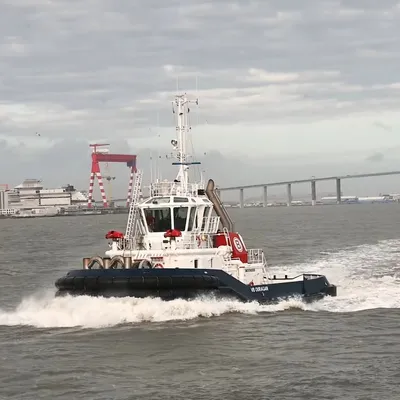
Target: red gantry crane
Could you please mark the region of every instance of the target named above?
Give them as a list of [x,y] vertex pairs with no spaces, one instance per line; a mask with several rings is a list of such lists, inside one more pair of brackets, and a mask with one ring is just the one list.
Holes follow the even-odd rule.
[[95,177],[97,177],[104,207],[108,207],[107,197],[105,191],[102,176],[100,170],[100,162],[105,162],[126,163],[130,170],[130,175],[127,200],[127,206],[129,206],[131,200],[134,177],[136,170],[136,155],[120,154],[111,154],[108,149],[97,149],[101,147],[109,146],[109,144],[99,143],[88,145],[93,148],[91,156],[92,160],[89,188],[88,203],[88,208],[92,207],[94,183]]

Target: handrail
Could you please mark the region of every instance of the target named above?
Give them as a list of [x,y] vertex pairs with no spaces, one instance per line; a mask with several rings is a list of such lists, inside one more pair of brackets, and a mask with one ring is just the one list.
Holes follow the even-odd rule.
[[304,274],[300,274],[294,277],[289,277],[285,276],[284,278],[280,277],[276,277],[276,275],[274,275],[272,279],[270,278],[272,280],[293,280],[300,277],[311,277],[315,279],[318,278],[322,277],[325,275],[317,274],[312,274],[302,273]]
[[163,181],[159,182],[155,182],[151,183],[150,188],[150,197],[173,196],[177,196],[190,194],[191,196],[196,197],[198,196],[198,190],[203,189],[203,185],[198,183],[188,183],[187,187],[187,191],[182,191],[182,187],[175,182],[169,181]]

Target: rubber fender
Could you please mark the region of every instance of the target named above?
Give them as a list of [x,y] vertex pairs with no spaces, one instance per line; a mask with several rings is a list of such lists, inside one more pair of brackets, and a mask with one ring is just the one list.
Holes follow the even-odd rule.
[[182,290],[195,288],[202,285],[198,285],[198,283],[196,283],[196,277],[192,276],[183,276],[185,277],[180,277],[178,281],[178,284],[174,283],[176,282],[175,280],[173,281],[174,285],[174,288],[182,289]]
[[203,276],[203,280],[205,284],[210,285],[219,284],[219,279],[213,276],[205,276],[207,275]]
[[73,283],[75,291],[76,290],[81,291],[85,289],[85,277],[83,276],[76,276],[74,279]]
[[191,278],[191,282],[190,287],[196,288],[197,289],[201,289],[209,286],[207,281],[204,280],[202,276],[194,276],[192,277]]
[[98,288],[97,281],[98,277],[96,276],[86,276],[84,280],[85,288],[86,289],[91,290],[95,290]]
[[146,288],[157,288],[158,286],[158,277],[148,276],[144,277],[142,286],[143,285]]
[[123,277],[114,277],[113,280],[113,285],[115,289],[125,289],[129,288],[129,278]]
[[144,277],[142,276],[137,276],[133,277],[130,277],[129,280],[128,285],[129,287],[134,288],[143,287],[144,279]]
[[62,284],[62,288],[70,289],[74,289],[75,288],[74,281],[74,277],[71,277],[67,276],[69,277],[64,277],[63,280]]
[[58,278],[55,283],[56,288],[59,289],[63,289],[64,287],[64,277],[60,277],[62,278]]
[[162,289],[171,288],[173,285],[173,281],[171,277],[170,276],[167,276],[163,277],[158,277],[158,288],[164,288]]
[[183,289],[188,286],[188,281],[187,277],[182,276],[178,276],[173,278],[173,287],[177,289]]
[[97,278],[97,288],[101,290],[113,288],[113,277],[109,277],[101,276]]

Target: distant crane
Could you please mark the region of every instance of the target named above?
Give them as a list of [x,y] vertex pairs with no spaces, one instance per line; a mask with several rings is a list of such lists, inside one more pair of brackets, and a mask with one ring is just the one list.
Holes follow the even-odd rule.
[[107,197],[104,189],[103,180],[100,170],[100,162],[104,162],[109,163],[109,162],[124,163],[130,168],[130,175],[127,200],[127,206],[129,206],[131,200],[134,177],[136,170],[136,155],[120,154],[111,154],[107,148],[103,149],[98,149],[101,147],[109,146],[109,144],[101,143],[97,143],[88,145],[93,148],[91,156],[92,160],[90,177],[88,201],[88,207],[92,208],[94,183],[95,177],[97,177],[104,207],[108,207]]

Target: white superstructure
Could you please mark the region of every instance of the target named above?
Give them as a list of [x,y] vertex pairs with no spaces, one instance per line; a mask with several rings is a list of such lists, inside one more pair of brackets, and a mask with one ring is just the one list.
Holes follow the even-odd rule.
[[258,285],[267,282],[264,252],[260,249],[251,249],[247,250],[241,235],[234,231],[232,222],[214,190],[213,181],[208,181],[207,187],[202,179],[198,182],[191,182],[188,175],[198,163],[192,160],[192,155],[187,152],[190,131],[189,118],[189,105],[198,101],[190,101],[186,95],[177,95],[173,104],[173,111],[177,119],[176,131],[178,138],[171,140],[176,159],[173,165],[177,165],[178,173],[173,181],[155,181],[150,184],[150,198],[139,201],[142,177],[142,171],[137,172],[126,230],[124,237],[108,236],[112,241],[106,255],[111,258],[120,256],[129,257],[141,263],[151,263],[154,268],[214,268],[224,270],[244,283]]

